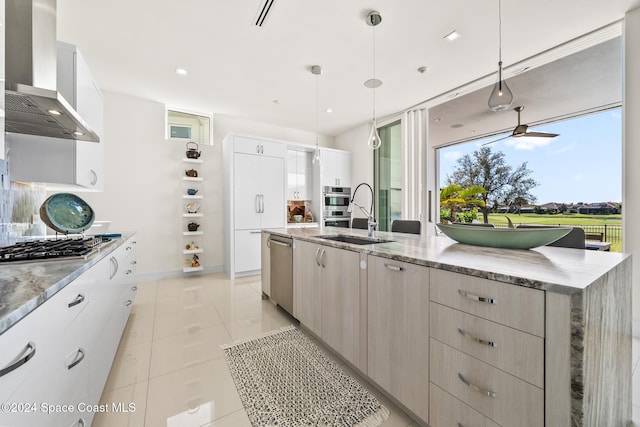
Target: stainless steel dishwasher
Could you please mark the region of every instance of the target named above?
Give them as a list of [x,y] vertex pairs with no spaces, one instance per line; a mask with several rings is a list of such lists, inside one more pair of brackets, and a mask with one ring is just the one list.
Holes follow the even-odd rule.
[[267,242],[267,244],[270,249],[270,265],[271,271],[270,275],[271,287],[271,298],[281,307],[293,316],[293,256],[292,239],[271,234]]

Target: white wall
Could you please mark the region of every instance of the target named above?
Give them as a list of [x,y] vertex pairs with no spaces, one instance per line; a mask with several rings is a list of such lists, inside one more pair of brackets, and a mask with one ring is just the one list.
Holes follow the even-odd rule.
[[623,146],[622,157],[623,165],[622,169],[623,175],[623,214],[623,251],[632,254],[633,288],[633,303],[634,335],[640,334],[640,330],[636,325],[640,325],[640,222],[637,217],[640,210],[640,170],[637,165],[640,160],[640,123],[637,119],[640,115],[640,82],[637,78],[640,74],[640,29],[640,8],[628,12],[625,16],[624,33],[624,83],[623,106]]
[[[182,163],[185,153],[185,143],[165,140],[165,106],[161,103],[106,91],[104,116],[105,122],[105,188],[103,193],[83,193],[79,195],[94,208],[97,220],[112,220],[109,232],[138,231],[138,273],[148,277],[167,277],[181,273],[183,256],[181,252],[186,239],[181,236],[186,227],[181,216],[186,202],[182,197],[185,187],[182,181],[184,170],[192,167]],[[205,215],[200,222],[205,234],[202,245],[205,251],[199,259],[206,271],[222,271],[223,259],[223,195],[222,140],[227,133],[241,133],[299,143],[315,144],[315,134],[231,117],[214,115],[214,146],[200,145],[203,164],[197,167],[204,178],[203,189],[202,211]],[[320,145],[334,147],[333,138],[321,137]]]
[[[371,123],[367,122],[336,137],[335,144],[335,148],[352,152],[352,166],[351,181],[353,190],[360,183],[365,182],[373,187],[373,151],[368,147],[367,142],[371,129]],[[354,209],[352,213],[353,217],[360,217],[364,218],[366,216],[358,209]]]

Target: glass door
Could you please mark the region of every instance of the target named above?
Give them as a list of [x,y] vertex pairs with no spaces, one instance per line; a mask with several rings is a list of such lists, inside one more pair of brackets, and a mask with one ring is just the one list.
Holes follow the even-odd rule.
[[376,219],[378,223],[378,231],[390,231],[392,220],[401,218],[402,210],[402,180],[403,174],[401,132],[401,121],[399,120],[379,128],[378,129],[382,144],[374,153],[374,192],[375,196],[374,207]]

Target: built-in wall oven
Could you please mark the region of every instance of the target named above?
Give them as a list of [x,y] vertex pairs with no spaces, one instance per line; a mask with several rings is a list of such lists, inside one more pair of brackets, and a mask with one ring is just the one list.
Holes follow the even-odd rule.
[[343,227],[348,228],[350,227],[351,214],[348,210],[351,196],[351,187],[337,187],[325,186],[323,189],[323,222],[325,226]]

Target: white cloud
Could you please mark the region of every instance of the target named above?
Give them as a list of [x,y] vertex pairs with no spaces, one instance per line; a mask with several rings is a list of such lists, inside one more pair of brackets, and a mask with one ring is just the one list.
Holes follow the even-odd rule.
[[458,160],[463,155],[462,152],[458,151],[450,151],[445,153],[444,154],[444,158],[449,161],[454,162]]
[[553,138],[545,138],[529,137],[523,136],[525,137],[516,137],[506,140],[505,144],[512,147],[517,150],[531,150],[542,147],[546,146],[551,143]]

